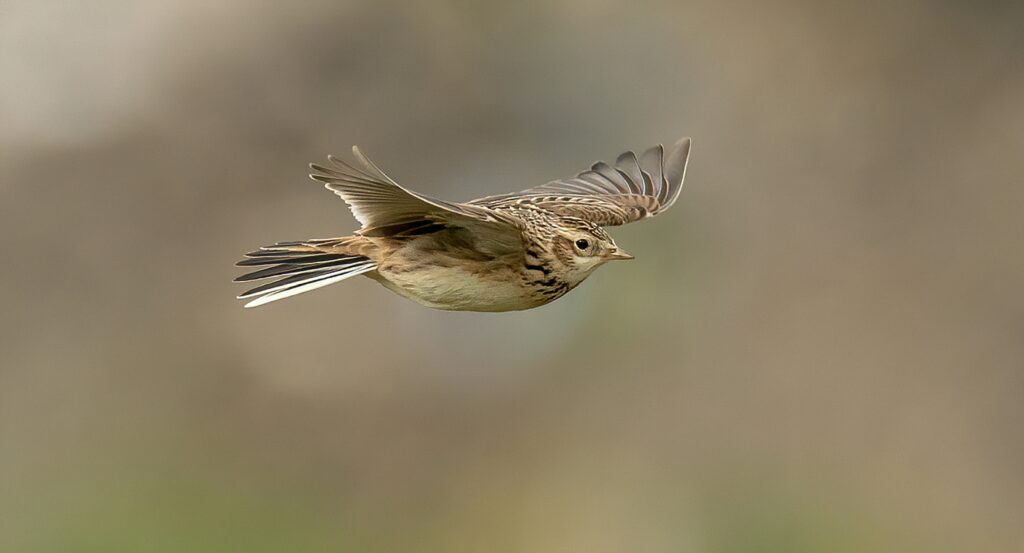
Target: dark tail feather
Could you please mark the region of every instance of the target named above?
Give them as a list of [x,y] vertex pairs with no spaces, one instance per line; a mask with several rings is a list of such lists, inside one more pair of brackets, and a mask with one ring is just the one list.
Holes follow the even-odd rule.
[[239,299],[255,298],[244,306],[253,307],[309,291],[376,269],[376,264],[367,257],[337,253],[325,253],[303,243],[280,243],[246,255],[250,258],[239,262],[238,265],[272,265],[240,276],[234,281],[241,282],[272,278],[279,280],[253,288],[238,296]]

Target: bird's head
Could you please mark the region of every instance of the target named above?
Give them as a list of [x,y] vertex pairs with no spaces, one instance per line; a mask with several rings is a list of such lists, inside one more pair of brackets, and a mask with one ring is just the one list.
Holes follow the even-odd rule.
[[562,219],[558,233],[554,250],[556,255],[565,266],[572,272],[583,278],[589,275],[594,269],[608,261],[633,259],[634,257],[618,247],[610,235],[601,227],[585,220],[569,217]]

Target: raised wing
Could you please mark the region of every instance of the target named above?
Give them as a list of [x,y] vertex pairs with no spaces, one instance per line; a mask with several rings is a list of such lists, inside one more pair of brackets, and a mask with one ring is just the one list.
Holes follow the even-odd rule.
[[487,207],[498,207],[516,204],[530,204],[562,215],[578,217],[602,226],[621,225],[656,215],[672,206],[679,195],[685,175],[691,142],[691,138],[683,138],[674,145],[667,155],[660,144],[647,150],[638,158],[631,150],[617,157],[614,168],[605,162],[599,162],[572,178],[558,180],[520,192],[472,200],[468,205]]
[[352,151],[362,167],[358,168],[333,156],[328,156],[331,167],[314,164],[309,165],[313,171],[310,177],[321,182],[345,201],[362,227],[357,233],[368,237],[414,235],[437,231],[450,226],[472,227],[487,227],[491,230],[512,232],[516,229],[517,221],[483,206],[452,203],[422,195],[403,188],[389,177],[355,146]]

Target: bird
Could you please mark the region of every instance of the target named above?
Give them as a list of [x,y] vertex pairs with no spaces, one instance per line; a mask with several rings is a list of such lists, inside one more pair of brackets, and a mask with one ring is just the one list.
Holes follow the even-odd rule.
[[441,200],[404,188],[386,174],[357,147],[353,147],[354,164],[329,154],[326,165],[311,163],[311,178],[322,183],[345,201],[361,228],[350,236],[279,242],[248,253],[237,265],[257,269],[234,279],[238,282],[274,279],[239,295],[249,309],[313,290],[359,275],[365,275],[401,296],[431,308],[453,311],[503,312],[536,308],[562,297],[608,261],[635,259],[617,245],[604,227],[621,225],[656,216],[671,207],[681,193],[692,139],[682,138],[667,150],[659,144],[636,155],[632,150],[620,154],[613,164],[600,161],[571,178],[561,179],[513,193],[494,195],[460,203]]

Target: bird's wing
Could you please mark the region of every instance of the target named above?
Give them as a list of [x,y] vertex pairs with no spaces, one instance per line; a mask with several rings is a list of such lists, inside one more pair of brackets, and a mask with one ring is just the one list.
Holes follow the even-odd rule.
[[604,162],[599,162],[572,178],[558,180],[519,192],[474,200],[467,204],[484,207],[497,207],[515,204],[530,204],[562,215],[578,217],[602,226],[621,225],[656,215],[670,207],[677,199],[684,179],[691,142],[691,138],[683,138],[677,142],[667,154],[661,144],[647,150],[638,158],[631,150],[618,156],[614,167]]
[[371,237],[411,235],[433,232],[451,226],[483,229],[500,232],[517,232],[518,221],[484,206],[453,203],[433,198],[405,189],[389,177],[355,146],[353,152],[361,167],[357,167],[333,156],[328,156],[330,167],[314,164],[309,165],[314,172],[309,177],[325,183],[326,188],[334,192],[346,202],[355,217],[363,225],[358,234]]

